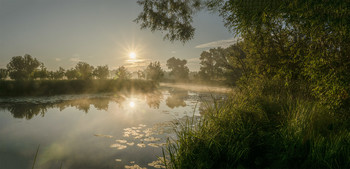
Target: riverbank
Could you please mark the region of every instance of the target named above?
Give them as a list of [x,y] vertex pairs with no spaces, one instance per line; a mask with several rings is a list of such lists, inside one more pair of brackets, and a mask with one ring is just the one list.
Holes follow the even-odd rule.
[[276,97],[279,95],[259,95],[249,96],[246,94],[236,92],[230,99],[226,100],[218,101],[214,104],[210,104],[204,109],[201,120],[196,122],[190,118],[183,124],[175,127],[177,135],[177,140],[168,142],[166,149],[167,168],[350,168],[350,126],[348,112],[347,110],[332,110],[312,99],[305,97]]
[[49,96],[63,94],[91,94],[95,93],[118,92],[147,92],[152,91],[156,89],[158,85],[157,83],[151,81],[135,79],[125,80],[113,80],[109,79],[107,80],[41,80],[19,81],[0,81],[0,96]]

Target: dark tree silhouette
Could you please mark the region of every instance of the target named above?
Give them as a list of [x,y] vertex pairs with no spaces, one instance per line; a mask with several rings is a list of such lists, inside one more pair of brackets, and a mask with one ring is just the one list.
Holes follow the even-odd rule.
[[93,74],[96,78],[101,79],[107,79],[107,78],[109,75],[109,69],[107,65],[103,66],[98,66],[94,69]]
[[186,60],[183,60],[173,57],[169,59],[168,59],[166,64],[168,68],[169,69],[171,70],[170,75],[174,77],[176,81],[177,80],[187,80],[189,76],[189,68],[186,66],[187,62]]
[[7,78],[8,74],[8,73],[7,69],[0,69],[0,80],[3,80]]
[[147,67],[145,71],[146,77],[148,79],[155,81],[159,81],[163,78],[164,74],[164,72],[161,67],[160,64],[160,62],[156,62],[152,63],[152,61]]
[[123,66],[119,67],[116,71],[116,78],[119,79],[129,79],[131,76],[130,72]]
[[85,62],[78,62],[76,66],[75,67],[76,72],[77,70],[78,75],[78,79],[87,80],[92,78],[94,67]]
[[27,80],[33,77],[34,76],[31,76],[36,69],[40,66],[40,62],[35,58],[27,54],[23,56],[25,57],[20,56],[16,56],[11,59],[11,60],[7,65],[7,69],[9,73],[10,78],[16,80]]

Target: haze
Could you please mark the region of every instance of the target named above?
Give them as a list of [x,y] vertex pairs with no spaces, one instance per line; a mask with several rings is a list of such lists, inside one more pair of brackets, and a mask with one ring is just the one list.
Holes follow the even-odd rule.
[[[158,32],[153,33],[148,30],[140,30],[138,25],[133,21],[142,10],[137,4],[135,0],[122,1],[118,0],[62,0],[58,1],[50,0],[0,0],[0,68],[5,68],[7,64],[13,56],[22,56],[25,54],[29,54],[41,61],[50,70],[56,70],[60,66],[66,69],[74,66],[78,61],[83,61],[95,66],[100,65],[108,65],[112,70],[122,65],[132,70],[144,69],[150,61],[160,61],[162,66],[166,68],[165,64],[167,59],[174,57],[188,60],[188,66],[191,71],[199,69],[199,57],[201,52],[210,48],[220,46],[223,41],[230,40],[232,36],[223,25],[222,19],[214,14],[199,13],[194,19],[194,24],[197,30],[194,40],[184,44],[178,42],[170,43],[172,42],[162,40],[162,33]],[[128,62],[130,52],[135,52],[138,58],[137,62]]]

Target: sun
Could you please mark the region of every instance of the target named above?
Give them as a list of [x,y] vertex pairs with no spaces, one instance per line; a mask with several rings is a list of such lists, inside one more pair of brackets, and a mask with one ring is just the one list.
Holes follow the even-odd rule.
[[135,52],[131,52],[130,51],[129,56],[131,59],[135,59],[136,57],[136,53]]
[[135,107],[135,102],[131,101],[130,103],[129,101],[129,105],[131,108]]

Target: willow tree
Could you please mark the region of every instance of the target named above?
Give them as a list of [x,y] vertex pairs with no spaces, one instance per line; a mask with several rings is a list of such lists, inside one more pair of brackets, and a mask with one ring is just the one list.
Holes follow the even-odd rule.
[[317,1],[311,0],[287,0],[283,1],[275,0],[186,0],[139,0],[138,2],[144,9],[135,20],[141,27],[156,31],[165,32],[164,38],[172,41],[176,40],[186,42],[194,37],[193,17],[198,11],[205,10],[218,13],[223,19],[225,26],[235,34],[243,39],[244,50],[247,55],[247,69],[252,79],[278,80],[285,86],[305,84],[311,93],[325,103],[334,108],[347,104],[350,99],[350,21],[350,2],[342,0],[321,0]]

